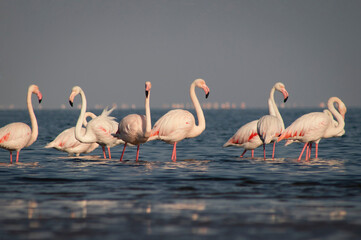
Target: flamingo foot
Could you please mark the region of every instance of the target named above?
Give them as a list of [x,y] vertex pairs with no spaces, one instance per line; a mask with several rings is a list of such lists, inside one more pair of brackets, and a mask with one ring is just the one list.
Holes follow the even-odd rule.
[[241,155],[240,158],[243,158],[244,154],[248,151],[245,149]]

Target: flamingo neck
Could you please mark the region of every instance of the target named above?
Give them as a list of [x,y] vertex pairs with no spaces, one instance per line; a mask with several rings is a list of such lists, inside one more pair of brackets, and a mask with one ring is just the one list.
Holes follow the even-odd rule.
[[145,109],[146,123],[146,127],[144,135],[144,137],[148,138],[150,137],[151,127],[151,119],[150,106],[149,102],[151,101],[149,99],[150,95],[150,91],[147,97],[146,95],[145,102]]
[[85,143],[91,143],[96,142],[95,139],[91,138],[90,137],[88,133],[88,135],[86,134],[88,131],[84,134],[81,132],[83,121],[85,117],[87,104],[85,93],[81,89],[79,93],[81,97],[81,109],[79,117],[76,124],[75,131],[75,138],[79,141]]
[[27,96],[27,107],[28,109],[31,122],[32,129],[31,136],[27,144],[27,146],[29,146],[35,142],[37,138],[38,134],[38,125],[36,117],[33,109],[31,97],[32,97],[33,90],[29,88]]
[[205,118],[200,104],[195,92],[195,83],[193,82],[190,87],[190,97],[195,108],[198,120],[198,125],[195,125],[193,128],[192,132],[191,132],[189,137],[195,137],[199,135],[203,132],[206,127]]
[[273,87],[270,92],[270,96],[268,100],[269,110],[269,114],[278,118],[280,121],[282,125],[282,129],[284,130],[285,128],[283,119],[279,111],[274,99],[275,87]]
[[339,133],[340,132],[344,129],[345,123],[343,116],[335,109],[334,104],[335,103],[337,102],[340,106],[340,100],[337,98],[333,97],[329,99],[328,104],[328,108],[330,111],[334,116],[339,124],[335,127],[331,120],[331,127],[328,128],[325,134],[325,138],[334,136],[334,135]]

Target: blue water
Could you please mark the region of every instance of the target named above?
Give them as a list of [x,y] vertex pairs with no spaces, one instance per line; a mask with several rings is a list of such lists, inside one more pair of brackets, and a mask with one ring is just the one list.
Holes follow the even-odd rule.
[[[243,124],[267,113],[265,109],[249,110],[205,110],[207,127],[204,133],[195,139],[184,140],[177,145],[177,162],[170,161],[172,146],[162,142],[154,141],[141,146],[139,163],[135,161],[136,147],[126,149],[125,161],[119,162],[122,146],[112,148],[112,160],[103,160],[100,147],[85,157],[69,157],[64,153],[42,148],[64,129],[75,125],[79,112],[75,110],[48,110],[36,111],[39,125],[39,138],[33,145],[21,151],[19,164],[9,164],[9,155],[7,151],[0,149],[0,239],[233,239],[361,239],[361,229],[361,113],[361,109],[349,109],[346,115],[346,133],[343,137],[321,140],[319,148],[319,159],[296,161],[303,145],[295,143],[285,147],[282,142],[276,146],[276,159],[263,160],[262,147],[255,151],[256,159],[250,159],[250,153],[243,159],[238,157],[242,152],[242,148],[222,148],[223,143]],[[0,111],[0,126],[16,121],[29,122],[27,111]],[[302,114],[321,109],[281,109],[286,126]],[[152,110],[153,123],[166,111]],[[112,113],[119,120],[125,115],[134,111],[119,111]],[[267,154],[270,158],[272,146],[268,145]],[[143,114],[143,109],[135,111]]]

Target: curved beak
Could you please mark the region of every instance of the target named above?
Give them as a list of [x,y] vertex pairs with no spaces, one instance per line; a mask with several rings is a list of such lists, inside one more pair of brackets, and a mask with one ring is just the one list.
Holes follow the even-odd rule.
[[204,91],[206,95],[204,96],[207,98],[208,98],[210,90],[209,90],[208,86],[204,85],[202,88]]
[[289,95],[286,89],[282,89],[282,91],[281,91],[284,97],[284,104],[288,99],[288,97]]
[[73,103],[70,99],[69,102],[69,103],[71,107],[73,107]]
[[73,107],[73,103],[74,99],[77,94],[78,93],[72,92],[69,98],[69,103],[71,107]]
[[37,91],[36,94],[37,95],[39,104],[42,102],[43,97],[41,92],[39,91]]
[[145,95],[147,99],[149,95],[149,91],[147,90],[146,89],[145,94]]

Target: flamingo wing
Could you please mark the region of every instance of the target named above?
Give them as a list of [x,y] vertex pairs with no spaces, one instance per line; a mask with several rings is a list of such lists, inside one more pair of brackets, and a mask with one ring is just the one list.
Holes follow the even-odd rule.
[[254,120],[244,125],[240,128],[237,131],[224,145],[224,147],[233,145],[234,146],[243,146],[248,143],[250,144],[255,142],[260,141],[257,131],[257,124],[258,120]]
[[28,142],[29,142],[31,133],[31,129],[27,124],[19,122],[14,122],[16,123],[11,123],[5,126],[0,129],[0,146],[3,148],[11,150],[17,150],[22,148],[25,147]]
[[257,124],[257,131],[261,139],[267,144],[276,139],[280,136],[283,130],[281,121],[276,117],[271,115],[266,115],[259,119],[259,120]]

